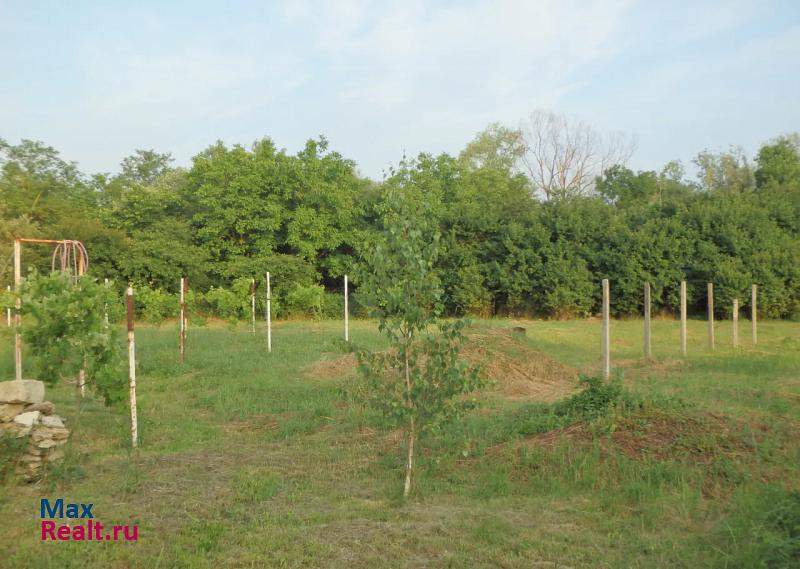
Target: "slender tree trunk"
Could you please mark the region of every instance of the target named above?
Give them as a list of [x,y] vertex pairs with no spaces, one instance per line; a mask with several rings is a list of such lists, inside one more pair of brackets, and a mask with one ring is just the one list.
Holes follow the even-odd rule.
[[[415,417],[411,414],[409,422],[407,438],[407,459],[405,467],[404,500],[409,497],[411,489],[414,452],[414,446],[416,434]],[[407,392],[407,405],[409,409],[413,410],[412,395],[412,390],[410,374],[409,352],[410,346],[410,339],[407,339],[404,357],[406,386]]]
[[410,494],[411,488],[414,453],[415,437],[416,437],[415,426],[415,420],[413,416],[410,418],[409,431],[408,435],[407,460],[405,470],[404,499],[408,498]]

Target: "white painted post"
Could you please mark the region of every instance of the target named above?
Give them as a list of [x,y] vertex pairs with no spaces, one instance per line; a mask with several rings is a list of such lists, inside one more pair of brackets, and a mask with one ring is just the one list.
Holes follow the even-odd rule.
[[272,350],[271,325],[271,291],[270,274],[268,271],[266,274],[266,309],[267,331],[267,349],[270,354]]
[[[86,372],[86,362],[84,359],[84,366],[79,370],[78,381],[78,386],[80,398],[84,398],[85,394]],[[79,286],[80,278],[84,275],[85,271],[84,259],[82,255],[78,255],[78,272],[75,281],[76,286]]]
[[[104,302],[104,322],[106,326],[107,327],[109,323],[108,310],[108,304]],[[108,278],[104,278],[104,284],[107,290],[109,282]]]
[[21,320],[21,302],[20,293],[22,280],[21,273],[21,241],[15,238],[14,247],[14,277],[15,291],[17,295],[16,301],[15,322],[16,329],[15,334],[15,380],[22,380],[22,342],[20,330]]
[[255,280],[254,277],[251,281],[251,318],[252,332],[255,336],[256,328],[256,312],[255,308],[256,304],[255,297]]
[[738,346],[738,325],[739,307],[739,303],[738,298],[733,298],[732,319],[732,337],[733,347],[735,350]]
[[136,375],[135,352],[134,323],[134,307],[133,288],[129,286],[127,289],[126,301],[127,311],[127,328],[129,371],[129,391],[131,422],[131,437],[133,449],[138,447],[138,425],[137,414],[136,391]]
[[347,275],[344,275],[344,326],[345,328],[344,333],[345,341],[349,343],[349,316],[348,293],[348,279]]
[[[10,305],[7,309],[7,327],[11,328],[11,310]],[[7,291],[9,292],[11,291],[11,287],[9,284],[7,287]]]
[[713,283],[707,283],[708,307],[708,333],[709,347],[712,352],[715,348],[714,314],[714,287]]
[[610,296],[609,283],[608,279],[602,279],[602,316],[603,320],[602,337],[603,365],[603,379],[610,379],[610,327],[609,323],[610,313]]
[[757,285],[753,284],[751,288],[751,317],[752,337],[752,341],[753,345],[757,345]]
[[646,282],[644,286],[644,350],[645,356],[648,360],[652,357],[651,342],[651,298],[650,283]]
[[680,286],[680,353],[685,356],[687,349],[686,345],[687,335],[687,306],[686,285],[686,281],[681,281]]
[[180,320],[179,343],[180,362],[182,365],[185,361],[185,349],[186,327],[186,315],[185,292],[185,277],[181,277],[180,282]]

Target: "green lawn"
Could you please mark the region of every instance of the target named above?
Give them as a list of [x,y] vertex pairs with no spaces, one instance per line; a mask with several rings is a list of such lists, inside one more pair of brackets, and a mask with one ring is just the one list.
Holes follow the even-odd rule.
[[[654,320],[654,362],[642,361],[641,321],[612,322],[612,364],[635,406],[611,407],[596,415],[558,414],[557,407],[491,391],[467,418],[424,440],[412,499],[402,504],[402,451],[398,432],[383,429],[353,395],[354,378],[313,375],[304,368],[322,359],[339,358],[340,322],[279,322],[273,327],[273,354],[266,354],[263,334],[219,325],[190,330],[186,365],[178,364],[175,326],[137,330],[138,388],[141,448],[129,451],[128,416],[89,398],[78,415],[72,385],[49,389],[48,395],[74,432],[66,465],[46,482],[35,486],[0,486],[0,568],[117,567],[332,567],[355,568],[388,567],[599,567],[793,567],[798,562],[800,502],[790,491],[800,489],[800,323],[761,322],[758,347],[751,346],[748,321],[741,322],[739,350],[730,347],[730,322],[717,323],[717,351],[706,350],[706,322],[690,320],[688,357],[679,357],[677,322]],[[527,338],[503,346],[509,357],[529,358],[533,348],[588,375],[600,370],[600,321],[513,321],[527,328]],[[94,515],[105,524],[139,524],[138,543],[41,543],[38,510],[41,497],[94,503]],[[377,348],[382,344],[371,322],[351,322],[351,339]],[[0,378],[13,377],[10,337],[2,335]],[[513,325],[508,319],[476,322],[471,331],[483,334]]]

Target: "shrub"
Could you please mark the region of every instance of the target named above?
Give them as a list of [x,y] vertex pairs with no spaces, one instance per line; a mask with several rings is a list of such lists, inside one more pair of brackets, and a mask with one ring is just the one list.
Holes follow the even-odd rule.
[[[329,319],[339,319],[343,318],[344,312],[344,297],[343,292],[330,292],[326,291],[323,296],[322,311],[322,317]],[[352,299],[348,307],[352,316]]]
[[215,315],[231,322],[235,322],[240,318],[240,314],[242,310],[242,303],[235,293],[225,288],[218,288],[212,287],[204,296],[205,300]]
[[297,285],[286,295],[286,304],[287,312],[292,315],[297,315],[310,316],[317,319],[322,316],[324,296],[324,288],[320,285],[313,284],[308,286]]
[[39,369],[39,377],[48,384],[53,384],[63,377],[74,377],[83,368],[86,372],[86,383],[109,403],[123,400],[126,394],[126,375],[122,368],[121,347],[116,328],[106,326],[104,319],[104,306],[113,302],[112,290],[88,277],[81,278],[79,286],[75,285],[67,274],[55,273],[44,275],[33,273],[24,282],[22,293],[23,314],[27,316],[22,327],[23,339],[32,351]]
[[143,317],[147,321],[159,325],[164,319],[177,316],[179,312],[179,307],[180,303],[178,295],[167,292],[160,288],[153,289],[146,286],[134,288],[134,292],[137,310]]

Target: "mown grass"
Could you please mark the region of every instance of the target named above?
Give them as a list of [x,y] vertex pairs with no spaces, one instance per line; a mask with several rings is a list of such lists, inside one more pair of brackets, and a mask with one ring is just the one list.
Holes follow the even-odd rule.
[[[716,352],[706,350],[705,322],[689,321],[689,355],[679,357],[677,322],[654,321],[654,362],[641,360],[641,321],[613,322],[612,356],[619,382],[595,387],[553,405],[487,394],[480,409],[424,439],[412,500],[400,501],[402,462],[399,433],[385,429],[352,398],[352,379],[310,377],[303,368],[339,350],[340,323],[279,322],[274,329],[274,352],[266,354],[263,335],[219,325],[190,331],[187,364],[177,362],[177,335],[172,325],[137,330],[141,449],[128,451],[128,416],[88,398],[78,414],[72,386],[62,385],[47,393],[75,431],[66,463],[42,485],[0,487],[0,567],[602,567],[797,567],[800,457],[800,324],[762,322],[757,347],[750,346],[746,322],[742,326],[738,351],[726,344],[730,323],[718,323]],[[104,524],[140,524],[138,543],[40,543],[38,507],[41,496],[90,503]],[[593,321],[549,322],[525,321],[526,343],[591,376],[599,370],[599,322]],[[356,321],[350,332],[355,342],[381,347],[372,323]],[[0,372],[10,377],[14,369],[8,340],[0,348]],[[476,330],[510,327],[509,320],[475,322]]]

